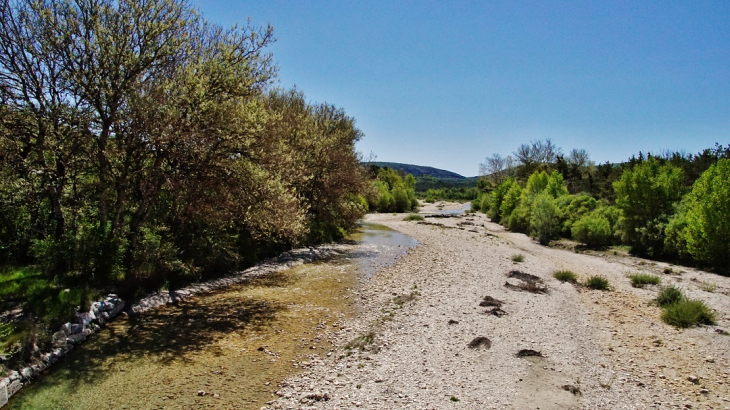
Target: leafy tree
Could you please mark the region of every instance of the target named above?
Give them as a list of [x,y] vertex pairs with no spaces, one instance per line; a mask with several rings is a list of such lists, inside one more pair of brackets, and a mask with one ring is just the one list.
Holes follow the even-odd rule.
[[599,212],[592,212],[583,216],[574,223],[571,228],[572,238],[577,241],[584,243],[589,246],[605,246],[611,244],[613,240],[613,233],[610,221],[603,215]]
[[530,220],[530,227],[532,236],[538,239],[541,244],[546,245],[554,238],[560,233],[558,209],[555,203],[555,199],[546,190],[535,197],[531,211]]
[[672,230],[678,233],[681,243],[686,244],[686,251],[696,260],[726,272],[730,263],[730,159],[720,159],[716,164],[712,165],[695,182],[683,206],[683,211],[671,222]]
[[673,211],[675,203],[680,200],[684,191],[682,182],[684,177],[682,170],[669,164],[662,165],[653,157],[626,170],[618,181],[614,182],[614,187],[616,195],[616,206],[621,212],[621,219],[619,223],[623,242],[631,246],[634,252],[656,256],[664,254],[665,227]]

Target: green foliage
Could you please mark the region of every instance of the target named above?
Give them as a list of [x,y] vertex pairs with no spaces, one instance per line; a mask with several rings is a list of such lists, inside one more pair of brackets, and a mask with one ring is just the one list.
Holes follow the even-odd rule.
[[[258,258],[294,245],[340,238],[368,209],[363,196],[371,193],[354,144],[363,136],[343,110],[328,104],[311,105],[300,91],[272,89],[277,68],[266,49],[274,40],[272,28],[247,25],[225,30],[206,21],[188,3],[179,0],[138,2],[102,0],[81,6],[73,2],[12,2],[0,7],[0,120],[0,258],[11,264],[35,264],[53,286],[79,289],[86,285],[125,292],[226,273],[255,262]],[[386,206],[413,208],[415,180],[407,177],[395,198],[385,198]],[[73,301],[56,292],[45,299],[64,298],[65,305]]]
[[642,288],[647,285],[657,285],[661,283],[661,278],[657,276],[648,274],[636,273],[631,274],[627,275],[631,282],[633,287],[638,288]]
[[573,239],[577,241],[593,247],[597,247],[610,245],[613,241],[613,234],[609,220],[600,213],[594,211],[584,216],[574,223],[571,230]]
[[487,214],[492,221],[498,223],[501,221],[501,212],[502,204],[507,193],[516,183],[515,179],[509,178],[500,184],[491,192],[489,201],[488,202],[489,207],[487,208],[482,207],[482,210],[488,209]]
[[614,187],[616,195],[616,206],[621,212],[621,218],[619,224],[622,234],[623,242],[631,246],[633,251],[654,256],[664,255],[665,228],[668,221],[673,212],[675,204],[680,200],[684,191],[683,184],[684,175],[681,169],[668,164],[661,165],[659,161],[652,157],[647,161],[637,164],[623,173],[618,181],[614,182]]
[[546,245],[559,234],[559,223],[558,210],[553,197],[546,191],[537,195],[533,205],[530,220],[530,228],[532,236],[538,239],[541,244]]
[[685,298],[680,289],[674,286],[669,286],[661,289],[655,300],[657,304],[661,307],[663,307],[674,304],[681,301],[685,299]]
[[424,217],[422,215],[416,214],[410,214],[403,219],[405,221],[420,221],[424,220]]
[[526,234],[530,232],[530,210],[525,204],[520,204],[517,208],[513,210],[509,217],[503,220],[503,224],[509,229],[516,232],[526,233]]
[[591,289],[598,290],[607,291],[611,289],[610,281],[604,277],[599,275],[595,275],[588,278],[584,284],[587,287]]
[[[501,221],[506,219],[506,218],[510,217],[512,213],[517,207],[520,203],[520,200],[522,196],[522,188],[516,183],[512,183],[509,188],[505,193],[500,203],[499,213]],[[492,201],[496,205],[497,201]]]
[[585,193],[574,195],[564,195],[558,198],[557,204],[560,209],[561,215],[563,220],[562,233],[566,235],[570,235],[572,230],[573,224],[584,216],[598,208],[599,203],[596,199]]
[[675,247],[681,249],[685,247],[686,251],[696,260],[721,270],[727,271],[730,264],[730,159],[721,159],[701,175],[695,182],[679,215],[670,222],[668,241],[675,243]]
[[519,253],[520,254],[514,254],[510,256],[511,261],[518,263],[523,262],[525,258],[523,254]]
[[394,170],[386,167],[379,169],[377,178],[373,182],[375,195],[369,201],[369,208],[371,211],[386,212],[397,212],[399,213],[417,210],[418,202],[415,196],[415,180],[412,175],[408,174],[404,179]]
[[577,283],[577,276],[574,272],[566,270],[558,270],[553,273],[553,277],[562,282],[566,282]]
[[700,300],[689,300],[683,299],[674,303],[664,306],[661,317],[664,322],[670,325],[680,328],[687,328],[699,325],[712,325],[716,323],[716,314]]

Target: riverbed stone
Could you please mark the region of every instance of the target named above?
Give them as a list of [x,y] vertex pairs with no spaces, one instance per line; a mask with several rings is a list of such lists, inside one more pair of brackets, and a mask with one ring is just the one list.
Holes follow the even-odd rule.
[[34,377],[33,369],[30,367],[26,367],[20,370],[21,380],[28,380]]
[[68,336],[66,339],[72,343],[77,344],[82,342],[86,339],[86,335],[82,333],[76,333],[78,334],[73,334]]
[[55,347],[60,347],[66,344],[67,333],[63,330],[59,330],[59,331],[54,333],[52,336],[52,345]]
[[13,380],[7,387],[7,391],[8,397],[12,396],[13,395],[22,388],[22,383],[18,380]]
[[11,382],[15,380],[20,380],[21,376],[19,372],[17,371],[12,371],[8,374],[8,378],[10,381]]

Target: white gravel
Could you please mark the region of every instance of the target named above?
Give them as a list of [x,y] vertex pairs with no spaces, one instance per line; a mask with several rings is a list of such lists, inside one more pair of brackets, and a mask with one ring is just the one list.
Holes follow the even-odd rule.
[[[594,409],[698,408],[730,409],[729,373],[730,337],[714,331],[728,326],[730,279],[686,268],[671,267],[682,275],[661,273],[668,265],[610,253],[583,254],[539,245],[524,235],[507,232],[481,214],[447,218],[426,218],[426,224],[402,221],[404,215],[369,214],[366,221],[383,224],[415,238],[420,244],[395,263],[361,284],[359,313],[333,335],[338,347],[330,357],[315,361],[307,371],[282,383],[278,399],[269,403],[267,409],[344,409],[355,408],[380,409],[565,409],[569,408]],[[690,297],[701,299],[718,311],[719,325],[679,331],[661,322],[659,308],[649,305],[658,288],[633,289],[625,276],[628,271],[643,271],[662,275],[664,283],[678,283]],[[615,288],[613,292],[587,291],[556,281],[551,274],[558,269],[570,269],[582,278],[599,273],[607,277]],[[521,282],[506,275],[513,269],[539,276],[549,288],[547,295],[511,290],[503,284]],[[489,309],[478,305],[485,295],[504,301],[502,318],[485,313]],[[478,335],[490,339],[492,348],[471,349],[466,346]],[[369,333],[375,338],[362,349],[346,347]],[[523,348],[541,352],[544,357],[519,358],[514,355]],[[513,263],[510,256],[520,252],[526,257],[523,263]],[[708,281],[718,286],[712,293],[701,290]],[[580,390],[574,394],[562,388],[568,384]],[[699,385],[686,380],[690,376],[699,377]]]

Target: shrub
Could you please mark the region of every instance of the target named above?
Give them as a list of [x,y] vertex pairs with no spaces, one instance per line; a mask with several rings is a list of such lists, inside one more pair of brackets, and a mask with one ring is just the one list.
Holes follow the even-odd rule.
[[577,241],[593,247],[605,246],[611,244],[613,240],[613,233],[608,219],[596,212],[592,212],[578,219],[572,226],[571,231],[573,239]]
[[522,204],[513,210],[511,214],[506,217],[502,222],[509,230],[516,232],[528,233],[530,225],[530,209],[526,205]]
[[505,194],[500,206],[500,210],[499,211],[501,220],[509,218],[514,210],[518,207],[522,194],[522,189],[517,183],[513,183]]
[[577,275],[571,271],[565,270],[554,271],[553,276],[554,278],[562,282],[567,282],[576,283],[577,281]]
[[583,193],[572,196],[567,195],[560,198],[559,205],[564,222],[562,227],[563,229],[563,233],[567,236],[571,234],[571,230],[574,224],[581,218],[595,210],[598,206],[598,201],[590,195]]
[[661,281],[660,277],[648,274],[637,273],[633,274],[626,275],[631,281],[633,287],[638,288],[642,288],[646,285],[650,284],[653,285],[658,285]]
[[605,277],[598,275],[594,275],[587,279],[584,285],[590,289],[599,290],[605,291],[610,290],[611,287],[609,281]]
[[651,157],[647,160],[638,164],[623,172],[620,179],[613,184],[616,197],[616,205],[621,211],[620,227],[623,241],[632,247],[633,251],[654,256],[658,256],[664,254],[665,227],[674,210],[675,203],[681,199],[684,191],[683,186],[684,174],[682,170],[670,164],[663,165],[655,158]]
[[543,245],[547,245],[551,239],[557,236],[559,232],[559,227],[558,210],[552,197],[548,193],[543,193],[538,195],[534,202],[530,218],[530,228],[533,236]]
[[521,254],[515,254],[511,255],[511,260],[514,262],[523,262],[525,258],[524,259],[524,255],[520,253]]
[[669,286],[662,289],[655,300],[660,307],[664,307],[678,302],[684,300],[684,296],[679,288],[673,286]]
[[716,316],[714,312],[701,301],[697,300],[681,300],[672,304],[665,306],[661,317],[664,322],[670,325],[681,328],[686,328],[702,324],[709,325],[715,324],[716,320]]
[[685,213],[676,224],[679,238],[677,242],[681,245],[685,245],[688,252],[694,259],[720,269],[727,270],[730,263],[730,159],[721,159],[704,172],[695,182],[685,204]]
[[424,220],[424,217],[422,215],[416,214],[410,214],[403,219],[405,221],[420,221]]

